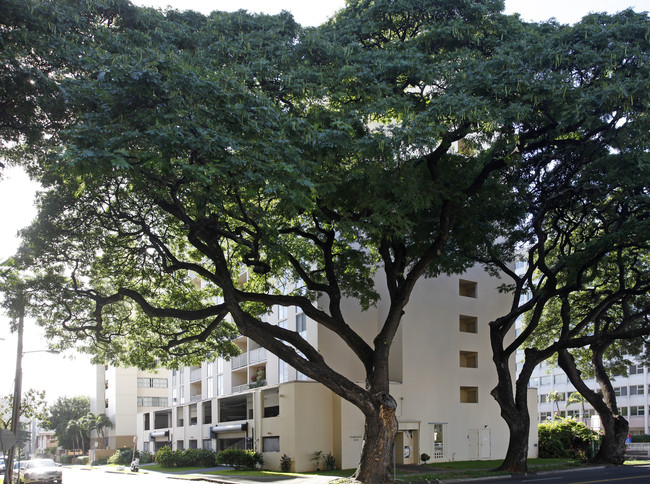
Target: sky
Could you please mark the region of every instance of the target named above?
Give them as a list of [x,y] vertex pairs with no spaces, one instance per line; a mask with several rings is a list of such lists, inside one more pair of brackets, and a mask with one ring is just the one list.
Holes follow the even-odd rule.
[[[23,359],[23,390],[33,388],[46,390],[48,401],[53,402],[60,396],[90,395],[94,382],[93,369],[87,358],[69,354],[55,355],[44,353],[27,353]],[[322,0],[314,2],[302,0],[136,0],[134,4],[163,8],[169,6],[181,10],[193,9],[206,14],[216,10],[232,11],[242,9],[252,12],[277,13],[284,10],[291,12],[299,23],[306,26],[318,25],[345,6],[345,0]],[[25,174],[17,170],[9,169],[4,171],[0,186],[0,239],[0,262],[14,254],[19,242],[15,234],[19,229],[29,224],[35,214],[33,203],[36,186],[30,182]],[[589,12],[606,12],[613,13],[632,6],[637,11],[650,11],[650,0],[506,0],[506,13],[519,13],[524,21],[543,21],[553,18],[562,23],[575,23]],[[16,353],[16,336],[9,333],[9,322],[5,316],[0,314],[0,397],[13,392]],[[48,347],[39,328],[27,321],[24,337],[24,351],[42,350]]]

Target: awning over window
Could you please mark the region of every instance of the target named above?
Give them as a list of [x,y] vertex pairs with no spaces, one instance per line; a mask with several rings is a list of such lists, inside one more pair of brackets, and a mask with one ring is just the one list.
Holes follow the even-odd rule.
[[154,431],[150,433],[150,440],[161,437],[168,437],[169,435],[169,431],[167,430],[163,430],[165,431]]
[[246,431],[249,423],[244,423],[242,424],[219,425],[211,427],[211,432],[214,433],[228,432],[241,431]]

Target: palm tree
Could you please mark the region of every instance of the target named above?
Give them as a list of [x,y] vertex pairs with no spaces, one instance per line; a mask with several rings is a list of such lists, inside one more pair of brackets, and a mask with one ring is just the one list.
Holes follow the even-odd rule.
[[574,403],[581,403],[581,408],[580,419],[584,422],[585,409],[585,405],[586,399],[577,391],[570,394],[568,398],[566,403],[566,407]]
[[69,420],[66,427],[66,432],[70,433],[72,437],[74,449],[78,448],[78,437],[80,429],[79,422],[76,420]]
[[104,442],[106,437],[106,430],[112,428],[113,428],[113,423],[110,419],[106,414],[93,414],[94,420],[92,429],[97,433],[98,439],[101,439],[102,444],[100,445],[104,446]]
[[556,391],[550,391],[545,399],[549,402],[555,402],[556,408],[556,415],[560,416],[559,415],[560,413],[559,406],[559,401],[563,401],[564,394],[560,392]]

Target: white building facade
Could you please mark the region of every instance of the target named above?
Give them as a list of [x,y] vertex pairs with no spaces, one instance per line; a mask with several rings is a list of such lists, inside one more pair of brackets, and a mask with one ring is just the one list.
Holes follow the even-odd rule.
[[[488,323],[509,310],[510,297],[496,291],[501,281],[490,277],[479,267],[462,275],[423,280],[416,286],[391,349],[391,393],[398,404],[399,431],[396,444],[396,462],[419,464],[421,453],[427,453],[434,461],[497,459],[505,456],[509,432],[490,393],[496,384],[496,374],[491,357]],[[205,448],[217,451],[233,447],[253,449],[264,454],[265,467],[279,469],[280,458],[284,453],[294,461],[296,471],[314,471],[313,453],[320,450],[334,455],[338,468],[356,468],[361,449],[364,421],[360,411],[322,385],[309,379],[248,338],[240,337],[235,341],[242,353],[228,362],[221,359],[173,372],[170,378],[168,408],[142,412],[137,418],[138,449],[154,452],[166,445],[174,449]],[[295,308],[277,307],[267,321],[298,332],[316,348],[335,370],[362,384],[365,375],[360,364],[336,335],[316,324]],[[344,311],[355,330],[371,344],[387,312],[388,304],[386,299],[363,313],[354,301],[348,301]],[[533,421],[529,455],[537,456],[537,432]],[[531,389],[529,402],[532,413],[536,404],[536,391]]]

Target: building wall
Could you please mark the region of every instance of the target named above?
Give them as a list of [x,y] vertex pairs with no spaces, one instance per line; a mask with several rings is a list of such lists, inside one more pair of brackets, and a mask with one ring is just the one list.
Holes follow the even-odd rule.
[[[511,297],[499,293],[496,288],[502,281],[491,278],[480,268],[475,268],[462,275],[423,280],[416,286],[391,349],[391,394],[396,400],[399,425],[396,461],[402,463],[419,463],[419,455],[424,452],[437,461],[488,459],[503,458],[507,449],[508,431],[490,391],[497,383],[489,338],[488,323],[508,311]],[[167,441],[176,449],[191,446],[245,445],[264,452],[265,466],[278,469],[281,455],[285,454],[294,459],[297,472],[313,470],[312,454],[316,451],[334,454],[338,467],[351,468],[357,465],[362,445],[364,420],[358,409],[320,384],[310,381],[290,367],[283,370],[284,365],[273,354],[263,352],[252,340],[240,338],[236,340],[243,354],[229,361],[204,363],[201,367],[184,368],[182,384],[179,371],[172,379],[169,390],[171,409],[150,412],[150,422],[156,421],[156,415],[171,411],[171,425],[146,428],[138,422],[141,449],[151,450]],[[304,337],[316,347],[333,369],[361,383],[365,377],[362,366],[336,335],[308,319]],[[371,344],[387,313],[389,302],[385,295],[376,306],[364,312],[353,299],[345,301],[344,311],[355,330]],[[297,331],[297,314],[294,308],[276,309],[267,320]],[[264,401],[273,391],[279,396],[279,415],[264,417]],[[221,403],[247,409],[236,421],[226,422],[220,408]],[[212,420],[204,424],[202,403],[188,400],[189,393],[200,394],[202,400],[211,402]],[[532,421],[529,456],[537,456],[536,424]],[[214,425],[237,425],[246,423],[246,429],[224,430],[221,426],[216,434],[210,430]],[[253,378],[261,368],[264,372],[264,385],[256,389]],[[198,421],[192,423],[190,413],[194,405]],[[162,432],[166,435],[152,439],[151,432]],[[528,402],[534,404],[536,397],[533,389]],[[200,381],[190,382],[192,372]],[[327,300],[316,303],[326,308]],[[385,293],[385,289],[378,283],[378,290]]]

